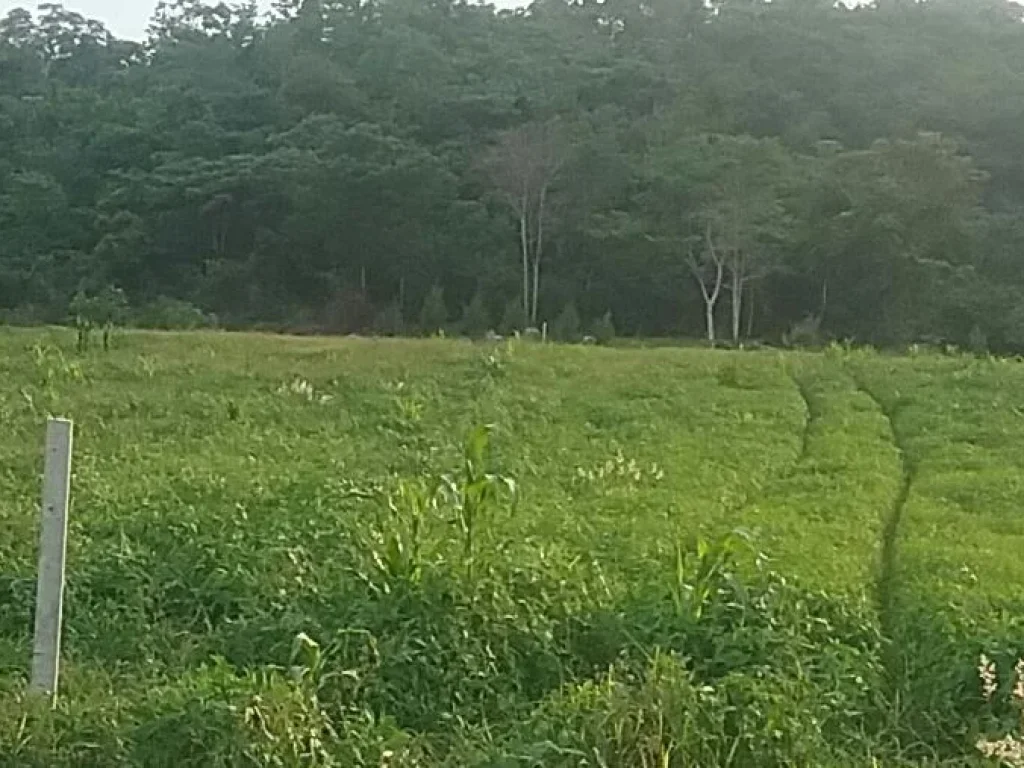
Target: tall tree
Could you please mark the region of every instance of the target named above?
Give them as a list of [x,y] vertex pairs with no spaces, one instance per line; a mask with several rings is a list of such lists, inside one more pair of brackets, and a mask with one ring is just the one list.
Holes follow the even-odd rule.
[[884,342],[904,340],[927,332],[935,317],[937,280],[963,280],[973,262],[974,225],[981,213],[978,203],[986,176],[954,143],[936,134],[923,134],[912,140],[878,141],[869,149],[835,153],[826,165],[828,191],[823,193],[813,216],[819,230],[815,236],[816,272],[828,287],[832,321],[847,334]]
[[731,298],[731,330],[733,342],[740,341],[743,300],[752,282],[763,278],[776,269],[793,219],[786,203],[796,182],[795,161],[777,140],[713,135],[689,136],[656,149],[649,160],[650,188],[643,204],[656,215],[651,224],[651,236],[677,242],[698,284],[705,303],[706,332],[709,340],[715,341],[714,312],[725,282]]
[[552,200],[555,185],[569,157],[569,143],[564,126],[558,120],[540,123],[529,123],[502,134],[485,159],[485,167],[492,183],[516,217],[519,233],[522,276],[522,302],[524,315],[536,326],[538,320],[538,302],[540,290],[541,267],[545,252],[545,235],[552,213]]

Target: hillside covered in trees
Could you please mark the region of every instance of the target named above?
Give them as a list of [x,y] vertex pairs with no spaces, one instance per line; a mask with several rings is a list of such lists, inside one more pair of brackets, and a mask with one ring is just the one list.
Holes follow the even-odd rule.
[[100,24],[52,4],[0,20],[0,318],[20,322],[62,322],[80,302],[123,302],[139,315],[179,315],[194,307],[232,326],[263,324],[337,332],[402,330],[458,322],[467,333],[556,321],[567,336],[610,317],[621,334],[706,336],[710,322],[720,337],[832,336],[885,345],[932,339],[1010,351],[1024,347],[1024,7],[995,0],[885,0],[852,9],[823,0],[542,0],[514,13],[452,0],[278,0],[271,18],[260,17],[252,3],[169,0],[158,8],[145,44],[117,40]]

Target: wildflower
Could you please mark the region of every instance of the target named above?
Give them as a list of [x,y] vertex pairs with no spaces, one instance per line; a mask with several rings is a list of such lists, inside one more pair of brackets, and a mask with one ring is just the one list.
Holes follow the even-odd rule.
[[978,670],[982,686],[983,695],[986,701],[991,701],[998,687],[997,678],[997,674],[995,665],[983,652],[980,656]]
[[333,396],[326,394],[319,394],[311,383],[304,379],[297,377],[289,383],[281,386],[277,389],[278,394],[287,395],[295,395],[311,403],[317,403],[321,405],[325,405],[333,400]]
[[1015,686],[1013,690],[1013,696],[1020,706],[1024,706],[1024,657],[1017,662],[1015,669]]
[[1016,768],[1024,765],[1024,742],[1019,741],[1012,736],[1008,736],[997,741],[979,740],[976,744],[977,749],[986,757],[1000,761],[1002,764]]

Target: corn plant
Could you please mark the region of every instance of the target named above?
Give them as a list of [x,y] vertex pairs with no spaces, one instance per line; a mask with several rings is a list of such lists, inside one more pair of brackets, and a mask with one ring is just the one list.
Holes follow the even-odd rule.
[[374,589],[385,594],[392,592],[396,584],[415,585],[421,581],[426,563],[425,546],[425,529],[432,516],[436,516],[438,507],[438,485],[436,481],[413,480],[399,482],[397,490],[387,495],[382,510],[368,532],[370,556],[375,574],[373,578],[365,577]]
[[671,584],[672,598],[676,615],[694,622],[700,621],[706,607],[714,598],[724,583],[735,580],[734,566],[736,558],[745,544],[749,544],[749,537],[744,531],[736,531],[711,541],[703,537],[698,538],[694,546],[688,547],[678,540],[675,547],[675,559],[674,578]]
[[472,578],[477,545],[481,530],[502,506],[503,495],[510,497],[514,505],[518,495],[518,488],[514,479],[487,471],[490,461],[490,427],[478,426],[469,432],[464,445],[462,473],[457,476],[446,476],[442,481],[441,492],[454,513],[453,521],[460,534],[462,546],[462,557],[467,577]]

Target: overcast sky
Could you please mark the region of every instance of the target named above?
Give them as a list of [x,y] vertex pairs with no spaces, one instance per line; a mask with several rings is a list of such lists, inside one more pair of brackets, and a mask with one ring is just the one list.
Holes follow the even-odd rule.
[[[63,4],[68,8],[79,12],[88,17],[102,20],[113,33],[122,38],[142,38],[157,0],[64,0]],[[0,16],[4,15],[13,8],[22,7],[33,10],[40,0],[0,0]],[[500,7],[510,7],[524,4],[523,0],[493,0],[494,4]],[[269,8],[270,0],[261,0],[261,4]]]

